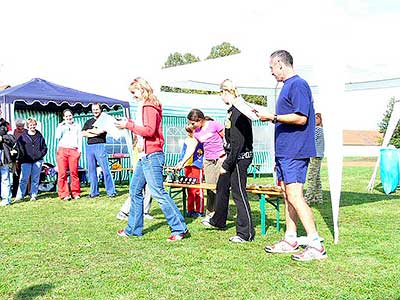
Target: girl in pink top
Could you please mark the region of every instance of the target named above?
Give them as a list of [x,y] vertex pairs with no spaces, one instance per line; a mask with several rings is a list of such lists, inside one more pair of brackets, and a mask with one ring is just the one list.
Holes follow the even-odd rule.
[[[203,144],[204,152],[204,159],[203,164],[206,183],[216,184],[219,176],[219,171],[226,156],[223,145],[224,126],[223,126],[209,117],[205,117],[202,111],[198,109],[192,109],[189,113],[187,117],[189,121],[189,124],[196,128],[194,136],[199,142]],[[215,208],[215,192],[207,189],[207,215],[213,215]]]

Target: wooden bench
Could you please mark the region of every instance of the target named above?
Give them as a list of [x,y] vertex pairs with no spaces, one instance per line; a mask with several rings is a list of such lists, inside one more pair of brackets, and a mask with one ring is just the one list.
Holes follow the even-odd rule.
[[[281,199],[283,199],[283,194],[279,187],[274,187],[262,189],[252,186],[248,186],[246,189],[249,194],[254,194],[259,196],[260,203],[261,225],[261,235],[266,235],[266,202],[272,205],[276,211],[276,230],[279,231],[280,229],[280,207]],[[169,192],[170,196],[174,199],[178,194],[182,193],[182,200],[183,214],[186,218],[187,214],[186,208],[187,192],[187,188],[195,188],[209,190],[215,190],[217,185],[208,183],[194,184],[186,184],[176,183],[164,182],[164,186],[169,188]]]
[[110,171],[114,178],[114,182],[116,180],[116,176],[118,173],[119,177],[119,182],[120,186],[122,182],[122,172],[127,172],[128,174],[128,184],[130,180],[129,172],[133,172],[134,169],[132,168],[121,168],[119,169],[110,169]]

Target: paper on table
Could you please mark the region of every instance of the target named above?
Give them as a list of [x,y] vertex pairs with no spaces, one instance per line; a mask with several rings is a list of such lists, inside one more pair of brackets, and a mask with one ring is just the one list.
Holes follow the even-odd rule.
[[120,139],[122,136],[123,130],[116,127],[114,123],[116,120],[115,118],[104,112],[102,112],[98,119],[97,119],[93,125],[93,126],[105,131],[112,137],[115,139]]
[[239,111],[245,115],[251,120],[257,120],[259,119],[256,113],[257,112],[261,115],[262,115],[266,112],[268,112],[268,110],[260,107],[255,108],[250,104],[245,101],[242,97],[237,97],[232,101],[232,105],[236,107]]

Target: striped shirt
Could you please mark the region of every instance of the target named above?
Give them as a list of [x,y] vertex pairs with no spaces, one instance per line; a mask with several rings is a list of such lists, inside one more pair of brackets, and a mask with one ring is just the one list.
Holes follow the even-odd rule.
[[324,157],[324,148],[325,150],[324,141],[324,135],[323,128],[319,126],[316,126],[315,130],[315,134],[316,152],[316,157],[320,157],[320,158]]

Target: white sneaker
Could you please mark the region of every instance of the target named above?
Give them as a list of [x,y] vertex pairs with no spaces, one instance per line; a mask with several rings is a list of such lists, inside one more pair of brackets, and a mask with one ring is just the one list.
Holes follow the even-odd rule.
[[293,253],[298,252],[299,248],[299,245],[297,241],[296,241],[293,243],[291,243],[283,239],[273,245],[269,246],[268,245],[263,249],[268,253]]
[[249,241],[245,240],[239,236],[232,236],[234,237],[230,237],[229,240],[230,242],[237,243],[245,243]]
[[292,255],[291,258],[294,260],[303,262],[307,261],[316,260],[326,259],[328,257],[324,246],[323,246],[319,249],[316,248],[311,246],[307,246],[306,248],[297,254]]
[[2,200],[0,204],[0,206],[5,206],[10,205],[10,202],[3,200]]
[[116,216],[117,219],[123,221],[127,221],[128,219],[128,214],[125,213],[121,211],[120,210]]
[[30,201],[36,201],[37,200],[36,197],[32,197],[31,196]]
[[144,215],[144,219],[147,220],[152,220],[155,218],[153,216],[148,213],[145,213]]

